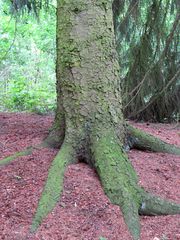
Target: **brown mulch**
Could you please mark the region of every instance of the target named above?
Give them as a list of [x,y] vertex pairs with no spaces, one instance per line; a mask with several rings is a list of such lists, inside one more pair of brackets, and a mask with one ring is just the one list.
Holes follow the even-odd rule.
[[[123,220],[122,214],[118,206],[112,205],[104,194],[95,171],[90,168],[85,164],[81,163],[69,166],[65,174],[64,189],[62,198],[54,209],[43,222],[41,226],[35,235],[28,234],[29,227],[31,223],[44,184],[47,176],[49,166],[58,150],[49,149],[35,150],[31,155],[18,158],[8,165],[1,167],[0,172],[0,240],[72,240],[98,240],[103,237],[109,240],[130,240],[131,238],[128,233],[127,228]],[[144,152],[133,150],[128,154],[139,176],[139,183],[151,192],[178,202],[180,198],[180,158],[171,154]],[[48,129],[51,125],[53,120],[53,116],[41,116],[33,114],[21,113],[0,113],[0,159],[13,153],[21,150],[30,145],[40,143],[44,137],[48,134]],[[141,217],[141,240],[176,240],[180,239],[180,221],[179,216],[163,216],[159,217]],[[180,145],[180,129],[169,124],[133,123],[135,125],[157,136],[170,143]]]

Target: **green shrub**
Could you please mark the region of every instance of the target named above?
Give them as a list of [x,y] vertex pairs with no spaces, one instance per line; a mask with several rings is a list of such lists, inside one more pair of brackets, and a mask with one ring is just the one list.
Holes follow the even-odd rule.
[[10,15],[8,11],[8,6],[5,1],[0,0],[0,111],[31,111],[43,114],[54,110],[55,106],[56,93],[55,86],[55,54],[56,45],[55,37],[56,21],[55,10],[51,9],[50,13],[41,12],[40,21],[39,23],[33,16],[24,14],[23,18],[18,18],[18,20]]

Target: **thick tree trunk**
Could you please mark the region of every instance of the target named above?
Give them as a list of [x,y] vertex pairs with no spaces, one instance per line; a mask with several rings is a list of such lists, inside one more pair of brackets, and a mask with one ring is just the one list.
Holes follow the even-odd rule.
[[[59,153],[53,162],[49,172],[48,178],[34,219],[32,225],[32,231],[35,231],[43,219],[53,208],[61,195],[62,189],[63,174],[67,165],[73,162],[84,161],[96,168],[96,169],[105,192],[112,202],[120,206],[129,229],[132,235],[135,240],[139,239],[140,234],[138,213],[160,214],[175,213],[180,211],[180,206],[165,201],[167,208],[163,208],[165,203],[150,196],[142,189],[138,185],[138,180],[135,172],[127,156],[123,150],[123,146],[125,139],[125,134],[124,121],[121,106],[121,94],[119,78],[119,68],[115,46],[112,12],[112,1],[108,0],[58,0],[57,19],[57,79],[58,105],[53,133],[48,141],[52,142],[53,137],[59,137],[59,143],[63,143]],[[56,129],[61,129],[60,133],[56,135]],[[154,208],[152,203],[157,203]]]
[[62,94],[62,100],[59,95],[58,107],[62,102],[65,116],[66,134],[71,138],[75,136],[81,141],[86,139],[93,126],[102,125],[113,126],[121,142],[123,141],[124,131],[121,107],[121,98],[119,78],[119,68],[115,46],[112,16],[112,5],[111,1],[92,1],[88,0],[84,1],[79,0],[77,1],[60,1],[57,14],[58,20],[57,27],[57,65],[58,93]]

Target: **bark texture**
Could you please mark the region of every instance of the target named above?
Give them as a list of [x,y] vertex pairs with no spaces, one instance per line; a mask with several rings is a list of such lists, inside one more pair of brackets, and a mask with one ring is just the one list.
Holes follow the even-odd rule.
[[66,135],[71,136],[76,136],[81,138],[85,138],[93,127],[101,124],[112,126],[122,142],[124,129],[123,131],[121,104],[121,98],[119,76],[119,68],[115,46],[112,16],[111,1],[97,1],[88,0],[84,1],[78,0],[73,1],[59,1],[58,16],[57,42],[58,54],[57,58],[58,88],[58,92],[62,92],[62,100],[65,117]]
[[[139,212],[148,214],[155,211],[154,204],[158,199],[149,196],[145,191],[138,186],[138,180],[135,172],[126,154],[123,149],[125,138],[125,131],[124,122],[121,105],[121,92],[119,79],[119,66],[116,52],[113,26],[112,9],[112,0],[58,0],[57,17],[57,85],[58,105],[54,128],[54,133],[60,144],[63,142],[62,146],[57,156],[52,163],[46,184],[39,203],[35,217],[33,221],[31,230],[35,231],[41,223],[44,217],[53,209],[61,194],[63,187],[63,177],[65,169],[70,163],[80,161],[85,161],[96,169],[105,192],[113,203],[119,205],[124,215],[124,218],[132,235],[134,240],[138,240],[140,235]],[[168,207],[163,212],[163,214],[179,212],[179,205],[169,203]],[[160,206],[164,206],[168,202],[159,200],[156,210],[160,202]],[[55,133],[57,129],[62,129],[59,135]],[[174,211],[170,211],[173,205]]]
[[147,150],[155,152],[160,152],[169,153],[173,154],[180,155],[180,148],[174,145],[170,144],[167,143],[147,133],[146,133],[139,129],[134,128],[133,126],[127,125],[127,130],[128,134],[127,138],[129,139],[129,144],[131,148],[134,148],[142,150]]

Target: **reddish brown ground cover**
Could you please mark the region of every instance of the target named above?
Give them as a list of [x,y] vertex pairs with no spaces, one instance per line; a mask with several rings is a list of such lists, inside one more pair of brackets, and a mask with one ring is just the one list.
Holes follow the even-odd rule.
[[[20,157],[8,165],[1,167],[0,172],[0,239],[10,240],[98,240],[102,237],[106,237],[109,240],[130,240],[130,238],[119,207],[112,205],[104,194],[98,179],[96,173],[86,165],[82,163],[68,167],[65,176],[63,196],[53,211],[45,220],[35,235],[28,234],[28,230],[47,176],[49,166],[58,150],[49,149],[35,150],[30,156]],[[130,151],[129,156],[139,176],[139,181],[142,186],[154,193],[178,202],[180,195],[179,178],[180,180],[180,157],[162,153],[141,152],[136,150]],[[0,113],[0,159],[17,151],[22,150],[29,145],[40,143],[43,138],[48,134],[48,130],[53,120],[53,116],[39,116],[34,114],[16,113]],[[176,240],[180,239],[180,220],[178,216],[165,216],[161,217],[141,217],[141,225],[142,229],[141,240],[152,240],[157,238],[163,240]],[[133,123],[135,125],[153,134],[170,143],[180,145],[180,129],[167,124],[161,124]]]

